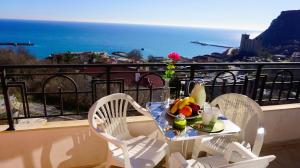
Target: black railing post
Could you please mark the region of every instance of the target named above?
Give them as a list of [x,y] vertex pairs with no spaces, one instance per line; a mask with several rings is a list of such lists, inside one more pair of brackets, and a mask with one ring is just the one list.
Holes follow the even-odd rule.
[[260,89],[258,100],[258,104],[261,105],[262,105],[263,98],[263,94],[264,92],[265,86],[267,79],[267,75],[263,76],[261,84]]
[[247,94],[248,84],[248,76],[245,76],[244,84],[243,85],[242,90],[242,94],[245,95]]
[[[62,91],[62,87],[59,87],[59,91],[60,103],[60,115],[63,115],[63,107],[64,109],[63,105],[64,107],[63,102],[63,98]],[[77,104],[78,104],[78,103],[77,102]]]
[[153,92],[153,85],[151,83],[149,87],[150,91],[149,89],[150,94],[149,92],[150,96],[150,102],[152,102]]
[[255,81],[252,93],[252,99],[255,100],[256,100],[257,90],[259,86],[259,81],[262,70],[263,65],[261,64],[259,64],[257,68],[256,74]]
[[106,81],[107,95],[110,95],[111,92],[110,87],[111,82],[110,79],[111,81],[111,76],[110,71],[111,73],[111,68],[109,65],[106,70]]
[[190,80],[193,80],[195,75],[195,67],[193,66],[191,66],[190,73]]
[[8,89],[7,84],[6,77],[6,73],[5,69],[2,69],[1,72],[1,82],[3,95],[6,109],[7,115],[7,119],[9,126],[7,129],[8,131],[15,130],[14,124],[13,117],[10,104]]
[[300,81],[298,81],[298,85],[296,94],[295,99],[299,99],[300,91]]

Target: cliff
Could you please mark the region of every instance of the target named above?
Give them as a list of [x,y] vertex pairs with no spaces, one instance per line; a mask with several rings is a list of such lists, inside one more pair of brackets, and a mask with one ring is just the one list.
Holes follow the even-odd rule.
[[262,45],[263,46],[267,48],[279,46],[290,45],[295,45],[299,46],[300,38],[300,10],[293,10],[291,11],[283,11],[277,18],[273,20],[269,28],[259,35],[256,39],[260,41]]

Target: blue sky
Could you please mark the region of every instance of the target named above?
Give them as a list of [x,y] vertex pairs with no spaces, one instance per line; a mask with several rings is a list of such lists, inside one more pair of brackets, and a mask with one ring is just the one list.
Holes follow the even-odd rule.
[[0,2],[0,18],[28,19],[45,20],[77,21],[90,22],[105,22],[143,24],[168,25],[201,27],[226,28],[257,30],[262,30],[267,28],[272,20],[279,15],[282,10],[291,10],[300,8],[300,0],[205,0],[117,0],[8,0]]

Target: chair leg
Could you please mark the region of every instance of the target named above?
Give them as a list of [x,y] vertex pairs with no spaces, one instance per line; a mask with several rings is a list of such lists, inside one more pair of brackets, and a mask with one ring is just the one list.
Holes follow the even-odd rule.
[[200,152],[200,151],[204,151],[200,148],[202,147],[199,145],[201,140],[195,140],[192,153],[192,159],[197,159]]

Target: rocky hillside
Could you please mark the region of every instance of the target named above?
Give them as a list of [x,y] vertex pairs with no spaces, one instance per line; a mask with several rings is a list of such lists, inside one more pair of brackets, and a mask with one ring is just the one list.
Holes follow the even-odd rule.
[[263,46],[268,48],[273,47],[289,45],[292,45],[299,48],[300,36],[300,10],[294,10],[290,11],[283,11],[277,18],[273,20],[269,28],[257,37],[256,39],[260,41]]

